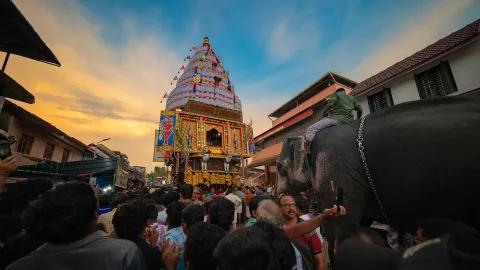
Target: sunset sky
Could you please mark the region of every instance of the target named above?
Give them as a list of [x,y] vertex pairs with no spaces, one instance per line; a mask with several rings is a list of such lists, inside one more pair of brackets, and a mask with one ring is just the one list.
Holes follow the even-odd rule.
[[17,6],[56,55],[63,66],[56,67],[13,55],[5,71],[35,95],[36,103],[32,105],[15,102],[27,110],[37,114],[57,127],[87,144],[111,137],[106,145],[127,154],[132,165],[146,166],[150,170],[155,165],[152,161],[154,134],[160,111],[165,106],[160,101],[165,92],[173,89],[170,83],[191,47],[201,43],[203,36],[209,36],[213,47],[222,58],[243,104],[244,120],[253,119],[255,134],[270,128],[268,114],[328,71],[335,72],[358,82],[446,35],[479,18],[480,0],[447,0],[363,1],[359,0],[265,1],[169,1],[123,0],[109,1],[87,0],[83,1],[61,0],[13,0]]

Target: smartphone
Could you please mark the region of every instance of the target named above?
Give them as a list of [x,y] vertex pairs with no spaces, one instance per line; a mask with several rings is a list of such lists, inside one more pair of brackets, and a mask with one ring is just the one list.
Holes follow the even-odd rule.
[[339,187],[340,188],[337,188],[336,200],[336,204],[339,208],[339,206],[343,206],[343,200],[344,202],[343,193],[343,188]]

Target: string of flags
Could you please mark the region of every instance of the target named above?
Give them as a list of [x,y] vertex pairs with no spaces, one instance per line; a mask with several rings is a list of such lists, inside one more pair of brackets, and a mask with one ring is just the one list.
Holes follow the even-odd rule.
[[164,100],[168,98],[168,95],[166,90],[165,93],[160,102],[161,103],[163,103]]

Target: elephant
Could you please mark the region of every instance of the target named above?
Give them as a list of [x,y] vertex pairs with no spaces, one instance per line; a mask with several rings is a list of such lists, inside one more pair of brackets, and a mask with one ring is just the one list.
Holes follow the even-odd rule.
[[[297,137],[287,139],[277,160],[277,192],[282,192],[287,190],[296,191],[312,188],[319,194],[322,208],[330,207],[334,204],[336,192],[331,186],[342,187],[344,195],[344,205],[348,212],[347,216],[334,226],[361,225],[369,225],[374,220],[388,225],[400,231],[414,233],[418,219],[434,217],[457,220],[479,229],[480,221],[480,99],[472,97],[445,97],[403,103],[366,116],[363,120],[362,141],[365,163],[360,154],[358,144],[360,118],[348,124],[333,126],[317,133],[311,145],[310,154],[306,155],[303,146],[303,138]],[[333,224],[326,224],[327,236]],[[367,177],[366,167],[370,173],[372,184]]]

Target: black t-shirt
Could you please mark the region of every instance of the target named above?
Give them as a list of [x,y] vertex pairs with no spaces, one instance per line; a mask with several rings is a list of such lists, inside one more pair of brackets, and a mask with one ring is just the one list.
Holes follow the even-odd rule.
[[162,254],[158,248],[150,246],[143,239],[139,239],[134,243],[136,243],[138,247],[141,251],[145,260],[145,265],[146,263],[147,270],[159,270],[162,266],[163,268],[162,258]]

